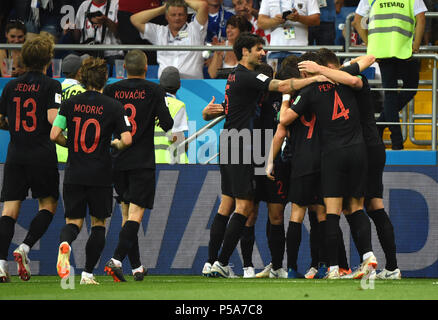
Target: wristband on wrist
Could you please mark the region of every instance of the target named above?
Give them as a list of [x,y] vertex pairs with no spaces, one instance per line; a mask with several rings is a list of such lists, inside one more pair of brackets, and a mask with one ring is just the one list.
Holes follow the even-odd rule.
[[286,101],[290,101],[290,94],[283,94],[282,98],[282,102]]

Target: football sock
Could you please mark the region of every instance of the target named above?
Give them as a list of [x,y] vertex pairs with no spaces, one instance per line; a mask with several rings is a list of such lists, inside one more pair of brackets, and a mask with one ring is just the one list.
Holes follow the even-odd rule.
[[61,230],[60,239],[60,243],[64,242],[68,242],[68,243],[70,246],[75,239],[76,239],[80,231],[79,227],[75,224],[69,223],[70,224],[66,224]]
[[371,225],[370,221],[366,215],[363,210],[358,210],[351,214],[347,220],[350,226],[352,236],[359,254],[362,257],[364,253],[372,251],[371,236]]
[[287,267],[293,269],[297,272],[297,265],[298,253],[301,241],[302,229],[302,224],[300,223],[290,221],[287,232],[286,240],[287,246],[286,244],[287,256]]
[[50,211],[46,210],[40,210],[36,215],[32,221],[30,225],[29,230],[23,242],[31,248],[32,248],[35,243],[41,238],[48,228],[50,224],[53,219],[53,215]]
[[338,257],[339,267],[345,269],[349,270],[348,262],[347,258],[345,245],[341,228],[339,226],[338,233],[339,231],[338,238]]
[[218,258],[218,253],[223,241],[226,228],[228,223],[229,217],[217,213],[214,219],[210,229],[210,239],[208,247],[208,256],[209,254],[208,263],[213,264]]
[[316,267],[314,268],[318,268],[319,264],[323,264],[327,265],[328,262],[327,257],[327,253],[326,232],[326,220],[319,222],[318,229],[318,238],[319,244],[318,259],[318,263]]
[[240,238],[245,224],[248,218],[239,213],[235,212],[231,218],[227,228],[224,235],[224,239],[222,249],[220,254],[217,260],[223,265],[228,265],[230,257],[235,249]]
[[119,234],[119,241],[113,256],[113,258],[122,262],[128,253],[130,249],[134,244],[136,238],[138,237],[139,223],[135,221],[129,220],[126,221]]
[[242,235],[240,239],[240,243],[243,261],[243,267],[253,267],[252,258],[253,248],[255,240],[255,228],[256,227],[252,226],[251,227],[245,226],[243,229]]
[[105,227],[101,226],[95,226],[91,228],[91,232],[85,247],[86,258],[85,267],[85,272],[92,274],[95,266],[97,263],[100,257],[105,245]]
[[11,217],[7,216],[3,216],[1,217],[0,218],[0,260],[7,260],[9,247],[13,237],[15,229],[15,223],[16,221]]
[[338,250],[339,230],[338,232],[339,227],[339,223],[340,217],[336,214],[327,213],[326,228],[327,255],[328,265],[330,266],[334,266],[338,265]]
[[131,247],[128,252],[128,256],[131,266],[132,269],[136,269],[140,267],[141,265],[139,247],[138,239],[138,235],[137,233],[133,244]]
[[318,238],[318,228],[319,224],[317,219],[317,215],[315,211],[310,211],[309,209],[308,214],[308,216],[310,224],[310,235],[309,239],[310,243],[311,263],[311,267],[318,268],[319,252],[319,246],[320,244]]
[[385,255],[386,263],[385,269],[392,271],[398,268],[397,264],[396,251],[395,237],[394,230],[393,226],[384,208],[368,212],[368,216],[372,219],[375,225],[378,237],[383,250]]
[[268,240],[269,247],[271,248],[271,259],[273,267],[273,270],[277,270],[282,267],[285,248],[285,233],[284,224],[278,225],[274,225],[270,224],[270,237]]
[[272,256],[272,250],[270,242],[271,229],[272,223],[271,225],[270,221],[269,217],[268,217],[266,225],[266,237],[268,242],[268,246],[270,250]]

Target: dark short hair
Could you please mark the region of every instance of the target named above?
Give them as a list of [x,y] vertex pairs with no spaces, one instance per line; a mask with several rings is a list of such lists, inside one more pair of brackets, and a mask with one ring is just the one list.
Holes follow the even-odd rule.
[[21,52],[23,64],[27,70],[32,71],[42,71],[51,61],[54,55],[54,44],[53,39],[47,36],[38,35],[32,39],[25,42],[22,47]]
[[14,29],[21,30],[26,36],[27,30],[25,25],[22,21],[16,20],[11,20],[6,24],[5,31],[7,34],[10,30]]
[[243,55],[242,54],[242,49],[245,48],[250,51],[252,47],[256,46],[256,45],[260,44],[264,45],[265,43],[264,39],[261,36],[247,32],[242,32],[238,37],[235,42],[233,46],[233,50],[237,58],[237,60],[241,60]]
[[80,73],[80,77],[79,81],[84,85],[86,89],[96,89],[100,90],[104,87],[107,81],[108,73],[107,62],[103,59],[94,57],[90,57],[84,60],[79,71]]
[[128,76],[129,75],[136,76],[140,76],[144,74],[146,65],[147,65],[147,59],[146,55],[143,51],[139,50],[130,50],[125,56],[124,61]]
[[279,70],[276,75],[276,78],[280,80],[285,80],[291,78],[300,78],[300,72],[298,66],[298,59],[299,58],[294,55],[290,55],[284,59]]
[[323,65],[327,66],[329,63],[333,64],[338,67],[340,66],[340,62],[338,58],[334,52],[326,48],[322,48],[317,51],[318,55],[319,55]]
[[231,25],[237,28],[238,28],[241,33],[246,32],[251,32],[252,28],[252,24],[244,17],[240,15],[233,15],[235,16],[231,16],[227,21],[226,26]]
[[272,78],[274,73],[273,69],[269,64],[265,63],[261,63],[261,64],[256,66],[255,69],[255,71],[259,72],[271,78]]
[[318,63],[316,64],[324,65],[321,59],[319,54],[315,52],[311,51],[310,51],[301,55],[298,59],[299,62],[306,61],[312,61]]

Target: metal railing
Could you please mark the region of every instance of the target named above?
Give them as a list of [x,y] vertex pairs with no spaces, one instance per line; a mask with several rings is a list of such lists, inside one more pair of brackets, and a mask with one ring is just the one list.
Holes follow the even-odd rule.
[[[169,46],[147,45],[98,45],[64,44],[55,44],[55,50],[85,50],[89,51],[108,50],[133,50],[131,49],[166,51],[215,51],[232,50],[231,46]],[[413,54],[413,58],[426,59],[433,59],[432,82],[432,89],[420,89],[416,88],[406,89],[376,88],[372,88],[372,90],[404,90],[427,91],[432,91],[432,106],[431,123],[424,123],[406,122],[407,118],[403,117],[401,125],[408,125],[412,126],[419,125],[431,125],[431,149],[436,151],[437,147],[437,93],[438,85],[437,68],[438,54],[425,53]],[[353,58],[362,55],[362,53],[356,52],[342,52],[342,46],[265,46],[265,51],[313,51],[324,47],[334,51],[339,58]],[[196,133],[183,142],[184,145],[191,142],[207,130],[219,123],[224,118],[220,118],[214,120],[199,130],[201,133]],[[0,44],[0,49],[20,49],[23,44]],[[423,115],[418,118],[426,119],[427,115]],[[398,124],[386,122],[381,124]]]

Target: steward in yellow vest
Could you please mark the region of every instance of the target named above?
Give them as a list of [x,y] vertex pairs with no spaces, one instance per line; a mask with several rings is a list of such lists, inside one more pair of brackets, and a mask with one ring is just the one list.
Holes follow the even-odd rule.
[[[412,57],[412,53],[418,53],[423,37],[425,26],[425,13],[427,9],[423,0],[361,0],[356,10],[353,26],[367,45],[367,54],[375,56],[379,65],[383,88],[393,89],[398,88],[398,81],[401,80],[403,84],[403,89],[411,89],[410,91],[385,91],[384,107],[377,121],[395,123],[400,122],[399,113],[414,97],[417,91],[411,90],[418,88],[420,65],[418,59]],[[379,131],[382,137],[384,129],[388,127],[391,133],[392,150],[402,150],[404,140],[400,125],[378,125]],[[368,28],[366,21],[368,16]]]
[[177,99],[175,95],[180,86],[180,77],[178,69],[170,66],[164,69],[160,77],[160,84],[166,91],[166,102],[170,113],[174,121],[170,136],[169,136],[156,124],[154,129],[155,159],[156,163],[165,163],[172,164],[176,163],[181,164],[188,164],[188,158],[186,153],[187,149],[187,145],[183,148],[178,148],[179,150],[175,147],[185,139],[184,132],[188,130],[188,119],[185,106],[185,103]]
[[[68,99],[71,97],[86,91],[84,87],[79,83],[78,78],[78,72],[82,62],[81,58],[78,56],[73,54],[69,54],[63,59],[61,68],[66,78],[61,84],[62,88],[62,102]],[[57,144],[56,143],[56,147],[58,162],[66,163],[68,155],[68,149]]]

